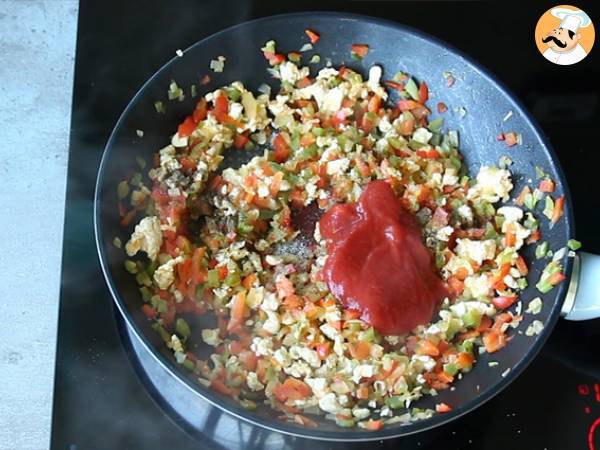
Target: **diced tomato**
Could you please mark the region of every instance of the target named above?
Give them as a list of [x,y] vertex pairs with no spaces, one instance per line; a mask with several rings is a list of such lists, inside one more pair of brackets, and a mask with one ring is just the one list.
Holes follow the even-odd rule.
[[422,104],[426,103],[429,97],[429,93],[427,84],[425,82],[421,82],[418,93],[419,98],[419,102]]
[[483,336],[483,341],[485,348],[488,353],[492,353],[498,351],[506,345],[506,338],[504,334],[496,330],[492,330],[488,332]]
[[516,244],[516,234],[514,226],[515,225],[511,223],[507,223],[506,228],[504,242],[505,247],[514,247]]
[[442,102],[438,102],[437,107],[438,114],[439,113],[443,113],[447,111],[448,109],[447,105],[446,104]]
[[281,275],[276,278],[276,287],[279,298],[283,299],[292,295],[295,293],[294,285],[288,278],[283,275]]
[[316,32],[312,30],[308,29],[306,29],[305,32],[306,34],[309,38],[312,44],[316,44],[319,40],[320,39],[320,35]]
[[234,147],[237,149],[241,149],[245,148],[245,147],[250,140],[248,137],[243,134],[236,134],[235,138],[234,139]]
[[541,232],[539,229],[532,232],[526,242],[529,243],[534,243],[540,240],[541,238]]
[[499,296],[494,298],[493,297],[492,302],[496,308],[503,309],[509,308],[511,306],[517,301],[518,297],[516,296]]
[[157,316],[157,311],[153,307],[148,304],[144,304],[142,307],[142,311],[147,318],[150,319],[155,319]]
[[[296,82],[296,87],[300,88],[304,88],[311,85],[313,82],[309,77],[305,77]],[[307,104],[311,104],[309,101]]]
[[194,159],[190,157],[182,157],[180,160],[183,169],[190,171],[195,170],[197,167],[197,161]]
[[554,224],[563,216],[564,211],[564,207],[565,197],[561,195],[555,202],[551,223]]
[[300,380],[293,378],[287,378],[282,385],[280,384],[274,387],[273,392],[275,396],[280,402],[284,402],[288,400],[299,400],[308,397],[312,392],[311,388],[307,384]]
[[377,420],[369,419],[365,424],[365,428],[370,431],[376,431],[381,430],[384,426],[384,424],[382,420]]
[[413,132],[414,131],[416,122],[414,117],[410,116],[410,117],[404,119],[398,124],[397,129],[399,133],[403,136],[410,136]]
[[332,124],[337,128],[341,126],[341,125],[345,125],[347,122],[346,117],[347,119],[347,114],[345,110],[341,109],[334,114],[332,118]]
[[244,350],[239,354],[238,358],[245,370],[250,371],[255,371],[257,366],[258,358],[256,354],[250,350]]
[[421,339],[418,343],[415,352],[420,355],[437,356],[440,354],[439,348],[428,339]]
[[300,145],[305,148],[308,147],[316,142],[316,139],[314,135],[310,133],[303,134],[300,140]]
[[251,274],[247,276],[243,279],[242,284],[246,290],[250,290],[258,279],[256,273],[251,273]]
[[460,369],[469,368],[471,367],[474,361],[474,357],[471,353],[463,352],[462,352],[457,355],[457,357],[455,361],[456,366]]
[[353,44],[351,48],[353,54],[361,58],[364,58],[367,54],[369,50],[369,46],[366,44]]
[[207,271],[204,265],[204,257],[206,253],[206,247],[199,247],[194,250],[191,262],[191,281],[197,285],[206,282],[207,278]]
[[436,159],[440,157],[441,156],[439,152],[437,150],[433,149],[420,149],[416,151],[417,156],[421,157],[422,158],[432,159]]
[[291,150],[283,134],[284,133],[278,133],[273,140],[273,149],[274,147],[273,157],[276,162],[281,163],[285,162],[290,156]]
[[355,344],[350,344],[348,345],[351,356],[356,359],[360,360],[368,358],[370,356],[371,344],[365,341],[359,341]]
[[356,397],[359,399],[368,399],[369,397],[369,390],[367,386],[361,386],[357,389],[356,393]]
[[367,109],[369,112],[376,113],[381,109],[382,100],[380,96],[376,94],[374,94],[369,100]]
[[464,282],[459,279],[455,276],[452,276],[448,278],[448,284],[453,293],[457,296],[461,294],[464,290]]
[[550,193],[554,192],[555,188],[555,185],[553,181],[549,179],[545,179],[541,181],[539,186],[539,190],[546,193]]
[[230,395],[233,393],[232,389],[225,384],[222,380],[219,379],[215,379],[211,381],[210,387],[217,391],[226,395]]
[[221,281],[225,279],[227,276],[228,275],[228,271],[227,266],[221,266],[217,268],[218,272],[219,278]]
[[186,283],[190,280],[191,276],[191,274],[192,260],[188,258],[183,261],[176,266],[178,277],[180,281]]
[[441,413],[446,413],[451,411],[452,409],[452,407],[444,403],[438,403],[440,404],[436,404],[436,412]]
[[403,112],[411,110],[417,107],[419,105],[414,100],[410,100],[402,99],[397,102],[397,106],[399,110]]
[[234,332],[239,331],[240,327],[243,325],[245,312],[246,312],[246,305],[245,301],[246,297],[244,290],[235,295],[231,309],[231,315],[230,320],[227,326],[227,331]]
[[531,194],[531,189],[527,186],[525,186],[522,190],[519,195],[515,200],[515,203],[521,207],[524,203],[527,196],[527,195]]
[[522,276],[526,276],[529,272],[528,266],[527,265],[524,259],[521,255],[519,255],[516,261],[516,266]]
[[489,316],[485,315],[484,314],[481,319],[480,323],[476,330],[477,331],[481,333],[486,331],[491,328],[492,324],[492,320]]

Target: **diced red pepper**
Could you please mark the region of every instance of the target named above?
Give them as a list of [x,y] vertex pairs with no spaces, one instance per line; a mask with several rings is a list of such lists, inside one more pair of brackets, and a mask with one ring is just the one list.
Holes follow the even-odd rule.
[[517,301],[518,297],[516,296],[498,296],[500,297],[495,297],[492,299],[492,303],[498,308],[500,309],[504,309],[508,308],[514,304]]
[[266,50],[263,54],[268,61],[271,66],[275,66],[285,61],[286,59],[285,55],[271,52],[266,52]]
[[427,84],[425,82],[421,82],[418,93],[419,97],[419,102],[424,105],[427,101],[429,97],[429,93]]
[[452,409],[452,407],[444,403],[438,403],[440,404],[436,404],[436,412],[441,413],[446,413],[451,411]]
[[312,44],[316,44],[319,40],[320,39],[320,35],[316,32],[312,30],[308,29],[306,29],[305,32],[306,34],[309,38]]
[[397,106],[399,110],[403,112],[411,110],[417,107],[419,105],[413,100],[408,100],[402,99],[397,102]]
[[504,133],[504,140],[505,144],[509,147],[511,147],[517,144],[518,142],[518,138],[516,133],[512,132],[507,132],[509,133]]
[[198,101],[198,102],[192,115],[193,119],[196,123],[198,123],[203,120],[207,117],[207,104],[206,100],[203,98]]
[[416,151],[417,156],[422,157],[420,158],[436,159],[440,157],[441,156],[439,152],[437,150],[433,149],[420,149]]
[[554,207],[551,223],[554,224],[563,216],[564,212],[564,206],[565,198],[566,197],[562,196],[556,200]]
[[247,145],[250,140],[248,137],[242,134],[237,134],[234,139],[234,147],[237,149],[243,149]]
[[351,48],[353,54],[360,58],[364,58],[367,54],[369,50],[369,46],[366,44],[353,44]]
[[274,147],[273,157],[276,162],[281,163],[285,162],[289,158],[291,150],[283,134],[279,133],[273,138],[273,149]]
[[396,90],[399,92],[403,91],[405,87],[403,83],[400,83],[392,80],[383,81],[385,82],[383,83],[388,87],[392,89]]
[[192,134],[192,133],[196,128],[197,124],[194,120],[192,116],[189,116],[179,125],[178,130],[178,135],[181,137],[186,137]]
[[555,188],[555,185],[553,181],[549,179],[545,179],[541,181],[539,186],[539,190],[546,193],[550,193],[554,192]]

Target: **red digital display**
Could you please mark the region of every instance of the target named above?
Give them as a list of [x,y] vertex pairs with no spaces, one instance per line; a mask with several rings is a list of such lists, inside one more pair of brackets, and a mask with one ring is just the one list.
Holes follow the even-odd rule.
[[[597,417],[591,424],[588,430],[588,434],[587,438],[589,450],[600,450],[600,431],[596,431],[600,428],[600,417]],[[592,392],[593,388],[593,397],[596,402],[600,402],[600,384],[596,382],[591,390],[589,385],[583,384],[579,385],[577,388],[578,393],[583,396],[589,396]],[[590,406],[585,406],[583,411],[587,414],[590,414],[592,410],[591,410]]]

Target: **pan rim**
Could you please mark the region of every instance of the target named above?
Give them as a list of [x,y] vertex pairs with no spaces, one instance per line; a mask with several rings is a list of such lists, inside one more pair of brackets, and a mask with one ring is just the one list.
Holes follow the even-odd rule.
[[[560,315],[561,307],[565,297],[568,283],[562,283],[556,292],[554,304],[543,330],[520,361],[503,377],[485,391],[449,413],[435,415],[431,418],[377,431],[348,431],[340,428],[340,431],[322,431],[312,428],[302,428],[283,421],[279,422],[263,419],[240,407],[235,409],[221,403],[219,395],[181,375],[179,369],[156,349],[133,319],[113,280],[103,244],[105,239],[101,225],[101,196],[105,170],[116,138],[130,111],[148,87],[176,61],[174,57],[161,66],[141,87],[129,102],[117,121],[104,148],[97,176],[94,195],[94,235],[100,264],[107,286],[116,305],[127,326],[131,328],[134,335],[160,366],[166,370],[194,394],[199,396],[212,405],[237,418],[266,429],[301,438],[343,442],[364,442],[401,437],[425,431],[450,422],[478,408],[503,390],[530,364],[546,342]],[[272,15],[243,22],[220,31],[196,42],[187,48],[185,52],[239,28],[275,20],[322,18],[359,21],[395,29],[442,48],[464,60],[474,71],[509,99],[541,145],[548,153],[553,166],[559,176],[567,203],[564,216],[568,236],[574,236],[573,210],[571,196],[562,168],[552,147],[539,125],[514,93],[509,89],[486,68],[458,49],[436,37],[412,27],[395,21],[359,14],[334,11],[307,11],[302,12]],[[568,281],[571,275],[572,262],[568,257],[565,269]]]

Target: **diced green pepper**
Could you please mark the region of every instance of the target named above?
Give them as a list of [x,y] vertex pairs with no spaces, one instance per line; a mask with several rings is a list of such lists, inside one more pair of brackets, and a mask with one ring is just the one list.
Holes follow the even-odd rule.
[[389,408],[393,409],[396,409],[403,408],[405,404],[404,399],[400,396],[390,396],[392,397],[388,397],[385,399],[385,403]]
[[130,260],[126,260],[124,263],[124,266],[127,271],[132,274],[135,274],[139,271],[135,262]]
[[575,251],[581,248],[582,247],[582,243],[581,242],[574,239],[570,239],[567,243],[568,248],[571,250]]
[[546,240],[536,246],[535,253],[536,260],[537,259],[541,259],[547,256],[548,254],[549,248],[549,244]]
[[441,130],[443,126],[444,120],[441,116],[429,122],[428,128],[431,132],[435,133],[439,133]]
[[419,99],[419,89],[415,81],[411,78],[409,78],[405,85],[405,90],[410,96],[414,100],[418,101]]
[[453,376],[458,372],[458,368],[455,364],[449,363],[445,364],[444,364],[443,368],[444,372],[448,373],[449,375]]
[[188,370],[192,371],[194,370],[196,366],[195,363],[190,360],[191,359],[186,358],[183,362],[182,365]]
[[152,296],[152,292],[147,288],[149,287],[143,286],[139,288],[142,298],[145,302],[149,302]]
[[234,102],[238,102],[239,101],[241,97],[241,93],[238,89],[234,88],[226,88],[226,93],[229,99]]
[[158,323],[154,323],[153,325],[152,323],[152,328],[159,333],[164,342],[168,343],[171,339],[170,335],[163,326]]
[[469,328],[476,328],[480,326],[482,316],[481,312],[475,309],[472,309],[462,316],[462,320],[465,326]]
[[129,184],[128,182],[124,180],[119,183],[117,187],[117,192],[119,200],[124,200],[122,199],[126,198],[130,191]]
[[177,318],[175,325],[175,330],[178,335],[185,339],[186,339],[190,336],[191,332],[190,328],[187,322],[182,318]]
[[212,270],[208,270],[208,275],[207,282],[210,288],[216,288],[220,286],[219,271],[216,269],[210,269]]

